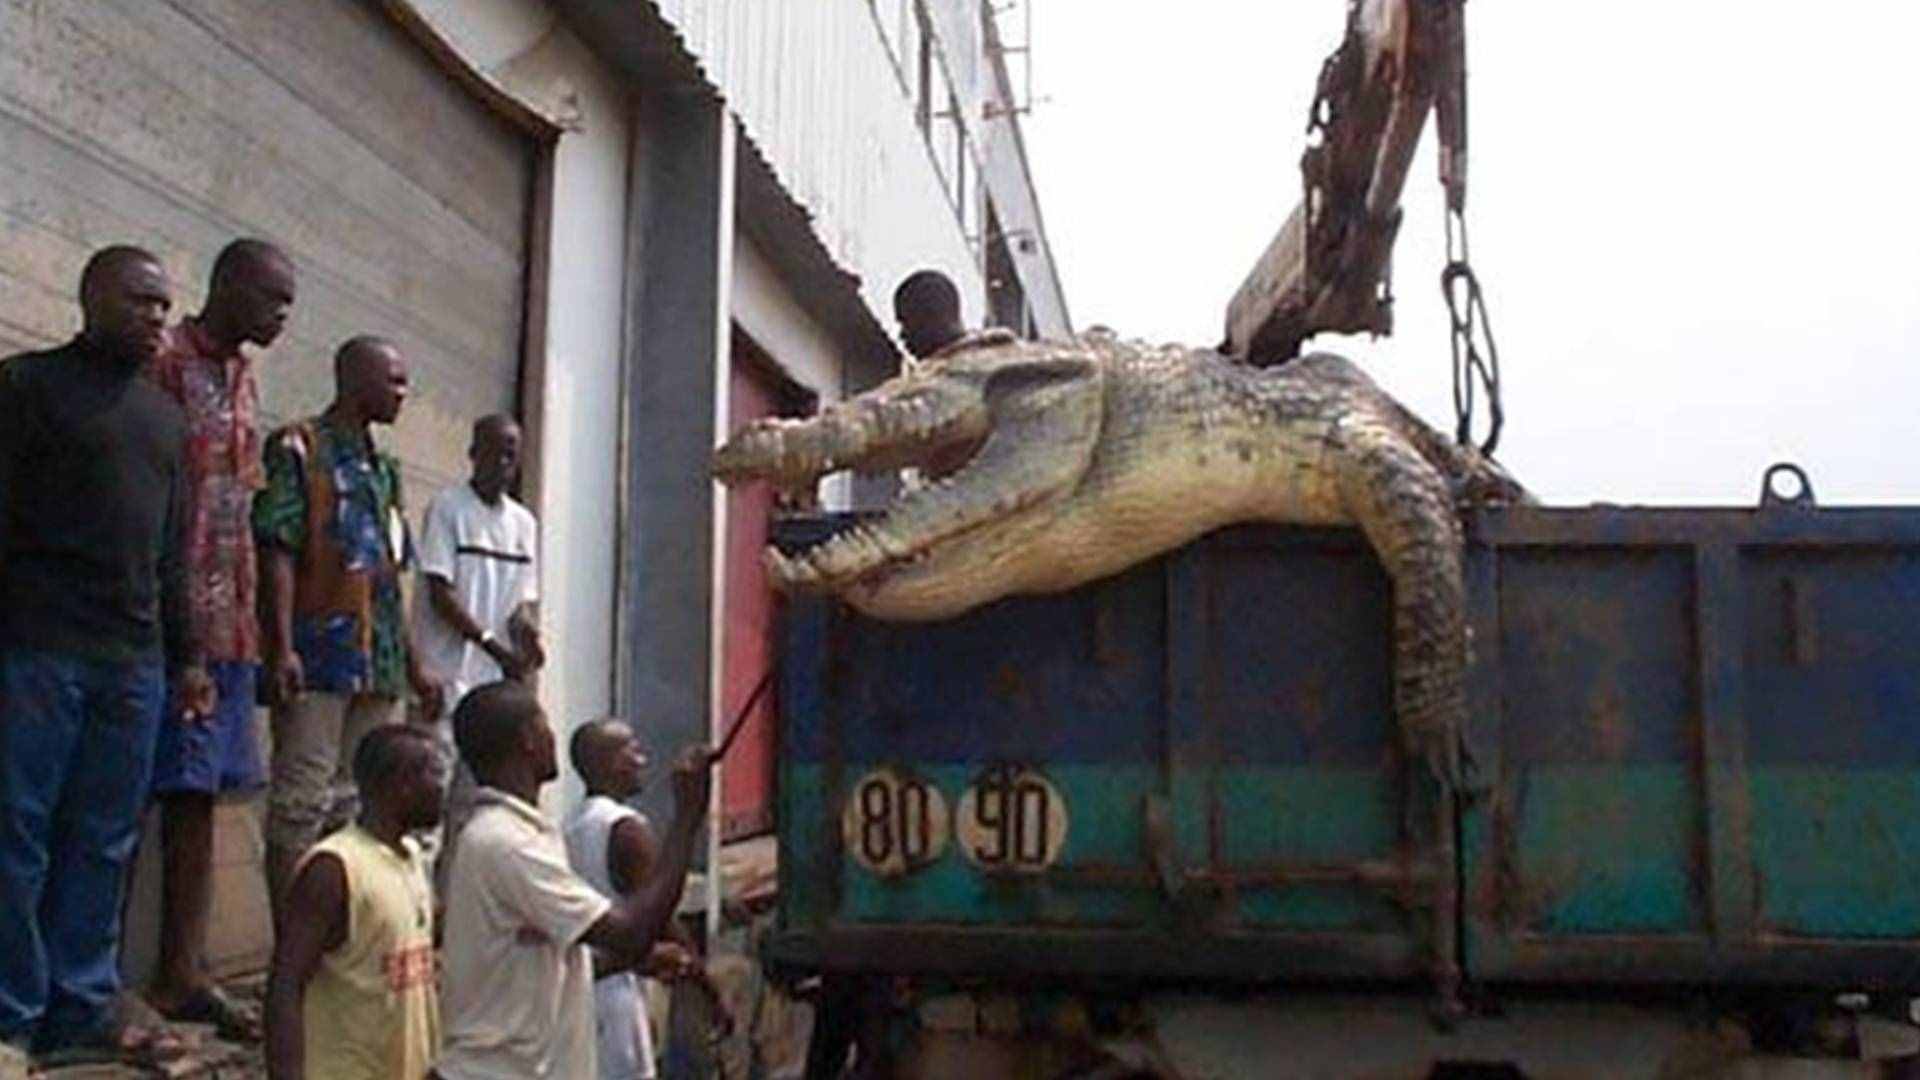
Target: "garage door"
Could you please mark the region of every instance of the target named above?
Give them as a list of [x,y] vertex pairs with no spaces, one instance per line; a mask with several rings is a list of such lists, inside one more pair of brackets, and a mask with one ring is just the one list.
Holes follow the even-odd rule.
[[342,339],[363,331],[391,336],[412,356],[415,395],[386,443],[404,459],[415,518],[434,489],[465,474],[466,427],[477,414],[513,408],[521,347],[528,211],[535,153],[533,141],[486,110],[394,25],[375,0],[0,0],[0,355],[65,339],[78,327],[73,284],[88,251],[111,242],[142,243],[166,259],[185,310],[196,310],[213,255],[236,234],[262,235],[285,244],[300,263],[302,289],[291,328],[260,369],[269,421],[315,412],[330,398],[332,350]]
[[[146,245],[168,262],[182,311],[197,310],[212,258],[235,235],[260,235],[285,244],[301,265],[300,295],[291,327],[260,367],[267,423],[317,412],[331,396],[331,352],[342,339],[363,331],[391,336],[412,356],[415,392],[398,427],[381,438],[402,457],[415,521],[433,491],[464,476],[468,424],[477,414],[513,408],[521,348],[527,228],[536,147],[470,97],[392,24],[376,0],[0,0],[0,355],[61,341],[76,331],[75,281],[89,251],[116,241]],[[257,822],[246,804],[223,805],[217,820],[209,962],[220,973],[258,969],[270,948]],[[152,961],[158,893],[156,849],[150,834],[136,878],[123,960],[137,980]]]

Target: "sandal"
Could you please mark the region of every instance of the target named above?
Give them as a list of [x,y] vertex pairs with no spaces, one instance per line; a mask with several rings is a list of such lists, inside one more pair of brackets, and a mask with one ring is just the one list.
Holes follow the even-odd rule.
[[157,1069],[188,1055],[192,1049],[176,1034],[161,1027],[147,1027],[132,1023],[128,1023],[93,1039],[64,1045],[35,1055],[35,1064],[42,1069],[53,1069],[73,1066],[118,1064]]
[[258,1043],[263,1037],[261,1019],[255,1011],[236,1001],[216,986],[207,986],[180,1004],[161,1014],[169,1021],[177,1023],[204,1024],[212,1027],[217,1037],[228,1042]]

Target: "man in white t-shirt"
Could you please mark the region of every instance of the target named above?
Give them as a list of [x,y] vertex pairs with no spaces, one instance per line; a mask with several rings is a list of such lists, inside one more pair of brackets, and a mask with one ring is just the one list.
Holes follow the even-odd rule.
[[523,679],[545,662],[536,627],[538,590],[537,524],[532,514],[506,491],[519,474],[523,435],[517,421],[504,414],[492,414],[474,422],[469,452],[472,469],[470,482],[443,489],[428,503],[418,557],[428,602],[416,607],[417,643],[422,665],[443,682],[447,716],[471,688],[503,678]]
[[661,849],[659,871],[621,896],[607,898],[570,868],[562,834],[538,809],[539,789],[558,775],[555,737],[532,693],[518,683],[503,680],[473,689],[456,709],[454,727],[461,755],[480,784],[477,804],[450,872],[444,933],[442,995],[444,1049],[434,1071],[441,1080],[589,1080],[597,1071],[592,947],[614,965],[644,966],[679,902],[692,852],[704,821],[715,754],[706,746],[689,747],[676,761],[672,778],[676,816]]
[[[470,482],[443,489],[428,503],[418,556],[426,600],[415,605],[415,645],[422,669],[443,685],[442,699],[448,718],[463,696],[475,687],[504,678],[523,680],[545,662],[537,625],[538,576],[536,519],[506,491],[518,475],[522,446],[522,429],[512,417],[495,413],[474,422],[469,452],[472,469]],[[443,839],[435,858],[435,881],[443,886],[454,843],[473,807],[474,785],[464,766],[457,765],[448,793]],[[454,759],[451,732],[443,718],[440,731],[450,759]]]

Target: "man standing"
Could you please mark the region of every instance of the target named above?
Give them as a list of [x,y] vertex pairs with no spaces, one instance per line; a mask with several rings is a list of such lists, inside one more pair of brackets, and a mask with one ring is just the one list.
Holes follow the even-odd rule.
[[515,682],[496,682],[472,690],[455,710],[455,734],[462,756],[482,787],[450,873],[444,948],[446,1048],[435,1070],[443,1080],[587,1080],[597,1074],[590,946],[622,965],[644,965],[677,906],[707,806],[713,753],[707,747],[691,747],[676,761],[673,778],[676,816],[663,847],[657,872],[615,900],[602,895],[570,868],[562,836],[537,808],[540,787],[558,776],[555,737],[532,693]]
[[[630,725],[616,718],[602,718],[579,726],[569,743],[569,756],[588,794],[564,830],[569,864],[593,887],[609,898],[632,893],[653,875],[660,862],[660,840],[652,823],[628,803],[641,791],[648,758]],[[597,965],[594,988],[599,1080],[651,1080],[656,1074],[653,1040],[645,1009],[643,976],[685,981],[704,992],[716,1013],[716,1028],[731,1026],[717,988],[707,977],[695,944],[671,918],[658,945],[644,969],[609,970],[610,965]]]
[[433,903],[422,854],[409,832],[435,826],[441,818],[443,764],[433,734],[422,726],[394,725],[369,731],[354,751],[353,774],[364,801],[359,820],[321,840],[305,854],[285,899],[286,919],[277,938],[269,979],[267,1063],[271,1080],[302,1080],[309,1075],[326,1080],[416,1080],[426,1075],[440,1042],[434,963]]
[[[531,513],[507,492],[518,475],[522,442],[521,427],[509,415],[493,414],[474,422],[469,450],[472,472],[468,484],[450,486],[437,494],[428,506],[423,527],[419,561],[427,602],[415,604],[415,635],[424,671],[443,685],[443,701],[449,713],[471,688],[504,678],[523,679],[544,664],[535,608],[538,594],[537,525]],[[470,813],[475,789],[470,773],[458,766],[449,797],[444,841],[436,865],[436,877],[442,884],[458,832]],[[450,754],[453,746],[448,723],[441,732]]]
[[538,586],[537,525],[533,515],[507,492],[518,474],[522,449],[522,429],[510,415],[492,414],[474,422],[469,450],[472,471],[468,484],[447,487],[430,501],[424,520],[419,565],[429,602],[419,608],[416,631],[423,669],[442,681],[448,712],[473,687],[505,678],[522,679],[545,663],[536,628]]
[[183,615],[178,539],[182,420],[179,408],[143,373],[161,347],[171,290],[162,264],[144,250],[116,245],[94,254],[81,276],[82,333],[60,349],[14,357],[0,367],[0,702],[0,1039],[21,1049],[117,1053],[124,1044],[111,1013],[118,990],[117,952],[122,887],[147,791],[168,673],[173,671],[188,713],[209,709],[211,688]]
[[214,262],[206,304],[199,315],[185,318],[172,331],[154,368],[157,381],[181,407],[187,427],[182,469],[183,565],[188,615],[194,638],[202,643],[217,695],[211,714],[192,719],[183,716],[178,688],[173,691],[155,755],[154,789],[161,808],[162,900],[158,966],[147,999],[169,1020],[211,1023],[228,1039],[256,1037],[257,1022],[223,994],[204,972],[203,959],[211,895],[212,820],[216,794],[256,789],[265,781],[254,726],[258,648],[255,550],[249,521],[251,500],[263,483],[256,418],[258,395],[250,359],[242,346],[270,347],[284,328],[295,297],[295,274],[290,258],[265,241],[244,239],[229,243]]
[[253,526],[263,565],[265,671],[273,712],[271,783],[268,801],[266,871],[276,915],[298,859],[328,826],[352,819],[356,797],[349,769],[355,747],[365,732],[400,719],[400,699],[410,683],[430,717],[439,711],[439,686],[421,671],[406,635],[399,576],[410,555],[398,462],[373,444],[369,426],[394,422],[408,391],[407,362],[393,342],[363,335],[345,342],[335,354],[336,398],[324,413],[276,431],[265,447],[266,485],[253,502]]

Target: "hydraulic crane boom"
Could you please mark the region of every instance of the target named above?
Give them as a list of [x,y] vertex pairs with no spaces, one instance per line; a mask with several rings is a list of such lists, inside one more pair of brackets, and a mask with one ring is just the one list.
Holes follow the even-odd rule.
[[1302,157],[1303,196],[1228,306],[1225,351],[1260,365],[1280,363],[1297,356],[1304,340],[1322,331],[1387,333],[1391,331],[1390,255],[1401,219],[1400,196],[1429,112],[1439,110],[1442,141],[1441,170],[1450,209],[1457,211],[1464,203],[1465,165],[1463,0],[1351,0],[1345,38],[1323,67],[1308,128],[1315,140]]

